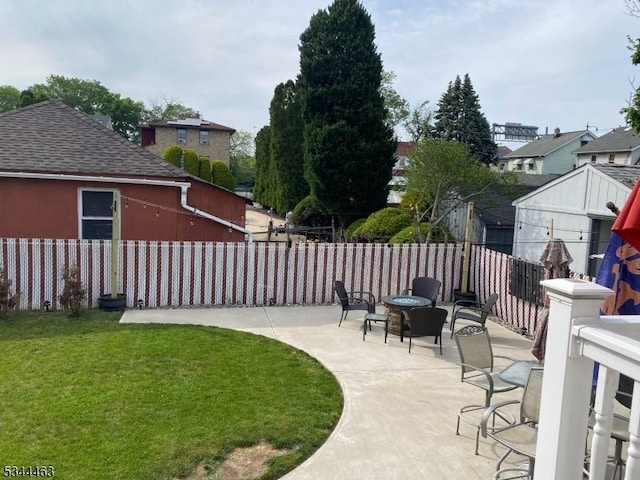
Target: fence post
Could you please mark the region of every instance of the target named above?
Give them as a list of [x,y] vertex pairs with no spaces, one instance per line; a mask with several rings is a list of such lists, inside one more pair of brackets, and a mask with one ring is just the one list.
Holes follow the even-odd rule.
[[574,341],[571,327],[579,325],[594,325],[600,323],[599,309],[602,302],[612,291],[605,287],[589,282],[565,279],[555,279],[540,282],[546,288],[550,302],[544,374],[537,442],[535,480],[561,479],[566,480],[581,480],[584,457],[585,440],[587,432],[588,411],[592,380],[593,360],[575,354]]

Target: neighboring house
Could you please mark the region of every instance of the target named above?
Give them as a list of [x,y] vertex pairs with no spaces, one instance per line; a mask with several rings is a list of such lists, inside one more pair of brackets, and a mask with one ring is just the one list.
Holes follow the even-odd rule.
[[[229,191],[189,175],[96,122],[88,116],[53,99],[23,108],[0,114],[0,190],[2,197],[0,204],[0,238],[111,239],[114,227],[122,240],[205,241],[245,241],[245,199]],[[113,215],[112,208],[117,193],[121,200],[116,206],[118,215]]]
[[544,185],[532,192],[515,200],[512,204],[516,207],[513,255],[537,263],[550,237],[563,239],[574,261],[569,266],[574,272],[591,275],[597,274],[601,259],[594,255],[605,253],[610,237],[610,230],[615,218],[614,213],[607,207],[607,203],[611,202],[621,209],[640,173],[640,166],[593,164],[587,163]]
[[403,186],[406,184],[405,173],[405,169],[407,165],[409,152],[414,148],[415,144],[412,142],[398,141],[394,155],[397,158],[392,171],[392,179],[389,183],[390,188],[387,203],[392,206],[398,206],[404,195],[404,191],[392,189],[397,186]]
[[193,150],[200,156],[207,157],[211,160],[222,160],[228,167],[230,163],[230,139],[235,130],[229,127],[198,118],[189,118],[185,119],[161,121],[138,125],[138,128],[141,132],[141,145],[154,154],[161,156],[166,148],[172,145],[176,145]]
[[[515,195],[523,195],[558,177],[558,175],[541,175],[517,174],[517,184],[509,188],[511,192],[507,193],[496,186],[489,189],[481,195],[472,199],[474,206],[472,221],[471,240],[473,244],[481,244],[493,250],[509,254],[512,254],[516,208],[512,204]],[[445,225],[459,242],[465,241],[467,204],[463,204],[450,213],[445,220]]]
[[503,171],[516,171],[531,174],[563,174],[572,170],[575,165],[575,158],[573,152],[580,147],[597,138],[591,131],[585,130],[570,132],[561,132],[557,127],[553,134],[544,135],[499,159],[498,170]]
[[636,165],[640,156],[640,137],[635,133],[631,127],[619,127],[608,133],[581,147],[574,151],[574,155],[576,155],[576,166],[580,166],[586,163],[599,164]]

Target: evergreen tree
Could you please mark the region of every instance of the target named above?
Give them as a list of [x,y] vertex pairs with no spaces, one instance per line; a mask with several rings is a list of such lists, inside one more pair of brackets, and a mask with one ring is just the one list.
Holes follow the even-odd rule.
[[276,180],[275,203],[274,207],[281,214],[292,211],[296,204],[308,194],[309,188],[304,176],[303,133],[302,115],[301,106],[295,83],[290,80],[277,86],[270,107],[271,149],[271,164],[274,169]]
[[212,177],[213,183],[224,188],[231,191],[235,191],[236,182],[227,165],[223,161],[219,160],[214,160],[212,163]]
[[311,18],[310,25],[300,37],[301,69],[299,80],[303,105],[305,174],[311,194],[328,214],[336,215],[342,226],[347,225],[352,219],[362,217],[385,206],[394,158],[395,143],[392,130],[385,122],[387,114],[380,90],[382,78],[382,63],[374,43],[375,31],[369,15],[357,0],[335,0],[327,10],[320,10]]
[[441,139],[459,141],[467,145],[472,155],[481,162],[489,164],[494,162],[497,151],[497,147],[491,137],[491,130],[489,124],[481,110],[478,96],[473,87],[469,75],[465,74],[463,81],[457,75],[454,82],[450,82],[447,89],[440,99],[435,117],[435,136]]
[[258,132],[256,136],[255,145],[256,175],[253,190],[253,196],[256,201],[266,206],[271,206],[269,189],[271,185],[270,175],[271,171],[270,166],[271,160],[270,147],[271,143],[270,138],[270,126],[264,126]]

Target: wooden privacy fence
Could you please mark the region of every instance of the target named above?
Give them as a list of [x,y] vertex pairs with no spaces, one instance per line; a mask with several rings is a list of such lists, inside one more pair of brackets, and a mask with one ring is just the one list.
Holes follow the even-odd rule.
[[[399,293],[410,285],[411,279],[416,276],[432,276],[442,280],[441,302],[451,301],[453,289],[458,287],[461,268],[461,245],[410,244],[398,245],[374,244],[296,244],[289,248],[283,243],[236,243],[121,241],[119,247],[119,293],[126,293],[128,307],[135,307],[140,299],[145,307],[212,305],[318,304],[336,303],[333,285],[335,279],[343,280],[348,289],[372,291],[378,300],[384,295]],[[51,308],[57,308],[64,284],[62,274],[66,265],[77,264],[91,304],[96,307],[99,296],[110,293],[111,241],[101,240],[0,239],[0,263],[13,283],[12,290],[20,293],[20,309],[40,309],[46,300],[51,302]]]

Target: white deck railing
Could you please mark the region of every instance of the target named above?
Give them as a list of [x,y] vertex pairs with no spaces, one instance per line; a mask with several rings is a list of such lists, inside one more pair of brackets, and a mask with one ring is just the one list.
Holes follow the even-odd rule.
[[[551,302],[550,309],[536,461],[535,480],[561,479],[566,480],[579,480],[583,478],[594,360],[600,364],[595,400],[593,407],[596,421],[590,446],[589,475],[590,480],[604,479],[611,438],[615,394],[620,372],[634,379],[636,388],[640,379],[640,316],[599,317],[599,309],[604,298],[611,294],[611,290],[590,282],[558,279],[541,282],[547,289]],[[635,395],[631,408],[625,480],[640,479],[640,395]]]

